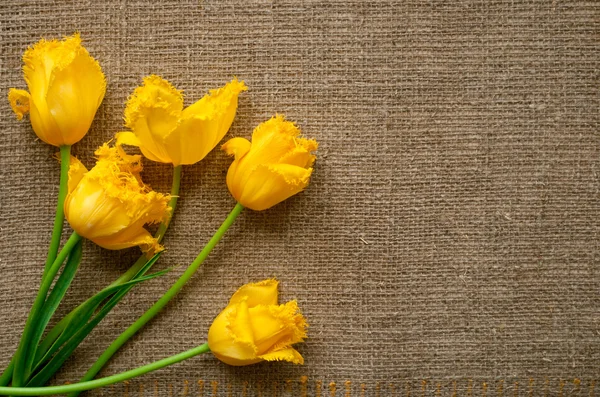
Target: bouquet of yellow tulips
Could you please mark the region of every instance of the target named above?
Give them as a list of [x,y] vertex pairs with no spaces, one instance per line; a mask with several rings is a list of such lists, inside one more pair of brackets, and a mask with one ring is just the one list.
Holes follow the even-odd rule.
[[[7,97],[19,121],[28,113],[33,130],[39,139],[60,149],[60,184],[53,231],[39,290],[31,309],[16,352],[0,378],[0,394],[14,396],[64,394],[75,396],[84,391],[126,380],[207,352],[229,365],[246,365],[264,361],[286,361],[302,365],[303,357],[291,346],[306,339],[307,323],[294,300],[278,305],[278,281],[271,279],[245,285],[234,293],[225,309],[217,316],[208,332],[208,342],[188,351],[107,378],[93,379],[119,348],[164,308],[194,274],[244,208],[259,211],[265,210],[307,188],[315,160],[316,140],[302,138],[297,126],[279,114],[255,127],[251,140],[239,137],[228,140],[221,148],[234,159],[226,175],[226,184],[237,204],[197,257],[163,296],[112,343],[77,383],[59,386],[45,386],[86,337],[134,286],[167,273],[170,269],[150,273],[164,249],[161,243],[176,208],[183,166],[199,162],[221,141],[234,121],[240,94],[248,88],[236,78],[185,108],[182,93],[160,76],[147,76],[130,96],[124,111],[125,131],[117,132],[115,138],[95,150],[96,163],[89,169],[69,153],[72,146],[85,136],[105,95],[106,81],[100,65],[81,44],[80,36],[76,34],[62,40],[40,41],[25,51],[23,71],[28,90],[11,89]],[[137,246],[143,251],[140,257],[125,273],[56,321],[53,327],[48,326],[77,272],[83,253],[82,239],[87,239],[106,249],[116,250]],[[171,194],[154,191],[141,180],[142,158],[174,165]],[[65,217],[73,231],[60,247]],[[159,224],[154,236],[144,226]],[[137,147],[142,154],[133,154],[131,147]]]

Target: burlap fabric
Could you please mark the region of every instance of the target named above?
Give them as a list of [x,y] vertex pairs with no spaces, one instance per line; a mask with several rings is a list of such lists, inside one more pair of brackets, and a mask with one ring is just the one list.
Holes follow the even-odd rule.
[[[185,91],[187,105],[236,75],[251,88],[241,96],[238,115],[228,136],[249,136],[254,126],[279,111],[298,123],[306,135],[320,140],[316,172],[307,191],[266,212],[245,212],[182,294],[117,355],[103,372],[104,376],[176,353],[205,341],[208,326],[240,284],[273,276],[281,280],[282,299],[297,298],[311,325],[309,341],[300,347],[306,366],[275,363],[233,369],[206,355],[117,386],[97,391],[93,395],[404,396],[498,396],[595,395],[600,372],[599,165],[600,5],[593,1],[402,1],[179,1],[49,2],[4,0],[0,6],[1,39],[0,94],[5,98],[9,87],[24,88],[20,57],[26,46],[42,37],[56,37],[79,31],[92,55],[99,60],[108,79],[107,95],[88,136],[74,147],[74,153],[91,166],[93,149],[121,129],[125,100],[146,73],[160,74]],[[53,217],[59,171],[52,148],[36,140],[28,122],[16,122],[5,99],[1,100],[0,213],[0,364],[5,365],[14,351],[40,279]],[[217,149],[202,162],[185,168],[180,205],[165,241],[168,250],[158,266],[189,264],[234,205],[223,181],[230,159]],[[83,344],[54,382],[75,381],[122,330],[149,307],[183,271],[183,265],[168,275],[136,288]],[[60,313],[113,280],[132,263],[139,251],[108,252],[86,241],[84,262]],[[143,177],[157,190],[170,190],[170,167],[147,161]]]

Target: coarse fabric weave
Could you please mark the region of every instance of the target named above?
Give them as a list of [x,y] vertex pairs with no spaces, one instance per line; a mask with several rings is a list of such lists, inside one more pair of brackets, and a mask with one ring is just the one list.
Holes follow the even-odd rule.
[[[265,212],[245,211],[182,293],[117,355],[101,374],[108,375],[183,351],[205,341],[209,325],[239,285],[273,276],[280,280],[282,300],[297,299],[310,324],[308,343],[298,346],[307,364],[267,363],[241,368],[227,367],[208,354],[90,395],[317,396],[500,396],[597,395],[600,375],[600,182],[600,4],[596,1],[319,1],[315,0],[49,1],[3,0],[0,6],[0,203],[0,366],[4,366],[14,352],[40,279],[50,237],[58,188],[59,169],[53,148],[37,140],[28,121],[17,122],[5,98],[10,87],[25,88],[21,68],[23,50],[41,38],[56,38],[79,31],[87,48],[102,66],[108,81],[107,94],[88,135],[72,151],[88,166],[93,165],[93,150],[123,128],[124,102],[146,74],[160,74],[186,93],[186,106],[237,75],[250,89],[240,96],[238,114],[227,137],[249,137],[254,126],[279,112],[298,123],[305,135],[320,142],[313,180],[305,192]],[[158,268],[182,264],[168,275],[136,287],[87,339],[53,383],[77,380],[116,336],[148,308],[183,272],[235,204],[224,183],[230,159],[217,148],[199,164],[184,167],[181,197]],[[59,315],[121,275],[136,258],[139,250],[106,251],[86,241],[82,265]],[[146,160],[143,176],[157,191],[170,191],[171,167]]]

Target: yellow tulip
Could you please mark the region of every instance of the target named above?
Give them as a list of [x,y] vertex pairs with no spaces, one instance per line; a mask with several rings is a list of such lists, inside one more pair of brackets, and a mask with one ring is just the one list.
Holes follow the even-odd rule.
[[300,131],[294,123],[285,120],[283,116],[278,115],[256,127],[252,135],[252,142],[242,138],[234,138],[225,143],[222,148],[227,154],[235,156],[227,174],[227,184],[230,192],[237,201],[245,207],[258,211],[267,209],[300,192],[307,186],[313,169],[311,167],[317,157],[310,153],[319,147],[316,141],[299,137]]
[[76,159],[72,156],[69,172],[68,194],[64,203],[65,216],[71,226],[77,233],[102,247],[114,250],[137,246],[150,256],[162,249],[157,240],[145,229],[143,225],[161,222],[169,216],[170,210],[168,206],[169,196],[152,191],[142,181],[139,174],[141,170],[141,156],[129,156],[117,148],[104,144],[95,153],[98,159],[96,165],[89,171]]
[[212,150],[228,131],[236,114],[239,93],[248,89],[244,83],[234,79],[223,87],[211,91],[200,100],[184,109],[182,93],[174,88],[167,80],[155,75],[145,77],[142,86],[138,87],[128,101],[125,112],[125,125],[133,131],[117,133],[117,145],[125,144],[139,147],[143,155],[151,160],[164,163],[171,163],[175,166],[193,164],[201,160]]
[[307,322],[299,311],[297,301],[291,301],[284,304],[278,305],[278,281],[271,279],[260,282],[244,285],[232,297],[227,307],[218,315],[209,329],[208,342],[210,349],[218,359],[230,365],[239,366],[253,364],[262,361],[286,361],[298,364],[304,364],[303,356],[290,345],[304,341],[306,337]]
[[42,40],[26,50],[23,56],[24,68],[24,75],[29,91],[11,88],[8,95],[9,102],[18,119],[22,119],[25,113],[30,112],[30,120],[34,131],[41,140],[54,146],[71,145],[82,139],[88,131],[98,108],[103,100],[106,89],[106,82],[100,66],[82,45],[79,33],[61,40]]

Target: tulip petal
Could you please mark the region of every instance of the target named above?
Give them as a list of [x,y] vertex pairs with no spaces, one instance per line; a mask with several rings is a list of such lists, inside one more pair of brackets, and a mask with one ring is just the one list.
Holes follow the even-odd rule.
[[116,144],[117,146],[126,145],[138,147],[141,146],[141,142],[139,138],[132,132],[127,131],[123,131],[115,134]]
[[295,148],[299,146],[299,142],[305,141],[301,138],[297,138],[301,131],[292,121],[286,121],[282,115],[278,115],[258,125],[254,130],[252,136],[252,148],[245,161],[266,164],[273,164],[280,163],[282,158]]
[[252,141],[258,143],[266,139],[270,139],[273,135],[284,135],[288,137],[295,137],[300,134],[300,130],[293,122],[285,120],[284,115],[278,114],[267,121],[260,124],[254,129],[252,136]]
[[250,321],[254,338],[254,343],[258,350],[259,355],[285,348],[295,343],[301,342],[306,336],[306,329],[307,325],[306,321],[300,312],[296,301],[291,301],[281,305],[260,305],[249,309],[250,317]]
[[258,305],[276,305],[278,300],[278,281],[274,279],[268,279],[260,282],[247,284],[238,289],[233,295],[229,303],[230,305],[245,301],[248,307],[251,308]]
[[28,113],[30,109],[30,96],[28,92],[24,90],[12,88],[9,91],[8,98],[10,105],[18,120],[22,120],[24,114]]
[[139,140],[139,146],[144,156],[154,161],[166,163],[176,163],[180,157],[178,153],[171,153],[165,149],[165,139],[177,128],[183,107],[183,96],[181,92],[173,87],[168,81],[156,75],[151,75],[144,78],[142,86],[137,87],[127,102],[125,113],[125,125],[133,131]]
[[256,357],[256,348],[253,342],[253,336],[250,324],[248,305],[243,301],[234,305],[230,305],[215,319],[208,332],[208,342],[211,350],[220,360],[232,365],[246,365],[262,361]]
[[[136,88],[127,103],[125,111],[125,125],[134,131],[137,120],[141,117],[145,117],[151,119],[151,124],[155,122],[159,124],[164,115],[179,116],[183,108],[183,96],[181,92],[173,87],[168,81],[157,75],[151,75],[143,78],[143,85]],[[164,135],[170,132],[173,128],[158,128],[159,132]],[[173,122],[169,119],[169,123]]]
[[291,347],[289,347],[284,349],[264,354],[258,357],[262,359],[268,361],[285,361],[300,365],[304,364],[304,360],[302,356],[298,351]]
[[76,187],[81,180],[88,171],[87,169],[80,160],[73,156],[71,156],[70,161],[68,175],[68,193],[71,193]]
[[125,233],[118,233],[104,237],[99,237],[90,239],[96,244],[106,249],[113,250],[118,250],[138,246],[146,255],[148,259],[165,248],[157,242],[159,241],[151,235],[146,229],[141,227],[136,229],[130,228],[123,229]]
[[[45,100],[48,107],[49,113],[60,130],[64,144],[73,144],[79,141],[88,132],[97,110],[103,100],[106,89],[106,82],[100,66],[96,60],[90,56],[86,49],[80,45],[80,40],[77,40],[77,47],[68,49],[70,62],[66,63],[64,59],[56,59],[56,64],[52,71],[45,96]],[[61,53],[67,51],[66,47]]]
[[181,120],[177,128],[166,137],[163,142],[164,151],[168,153],[173,161],[173,165],[190,165],[200,161],[213,149],[222,137],[219,133],[219,120],[200,116],[193,116]]
[[41,103],[45,101],[47,89],[52,81],[52,73],[55,68],[62,69],[69,65],[75,57],[81,46],[81,39],[79,34],[75,33],[74,35],[66,37],[62,40],[47,40],[43,39],[27,49],[23,55],[24,67],[23,65],[24,76],[32,96],[36,100]]
[[251,146],[251,142],[244,138],[237,137],[229,140],[224,144],[222,145],[221,149],[229,155],[233,155],[235,160],[238,160],[246,154],[250,150]]
[[259,164],[245,183],[240,197],[235,198],[249,208],[258,211],[267,209],[302,191],[308,184],[312,172],[312,168],[307,169],[289,164],[275,164],[267,165]]
[[243,300],[236,305],[236,310],[230,318],[229,329],[233,336],[235,341],[248,344],[253,344],[254,337],[250,325],[250,318],[248,305],[246,301]]
[[218,143],[225,135],[229,129],[235,117],[240,92],[248,90],[244,83],[234,79],[221,88],[214,90],[195,103],[183,110],[178,128],[166,137],[164,142],[166,149],[169,153],[176,153],[180,164],[193,164],[203,159]]

